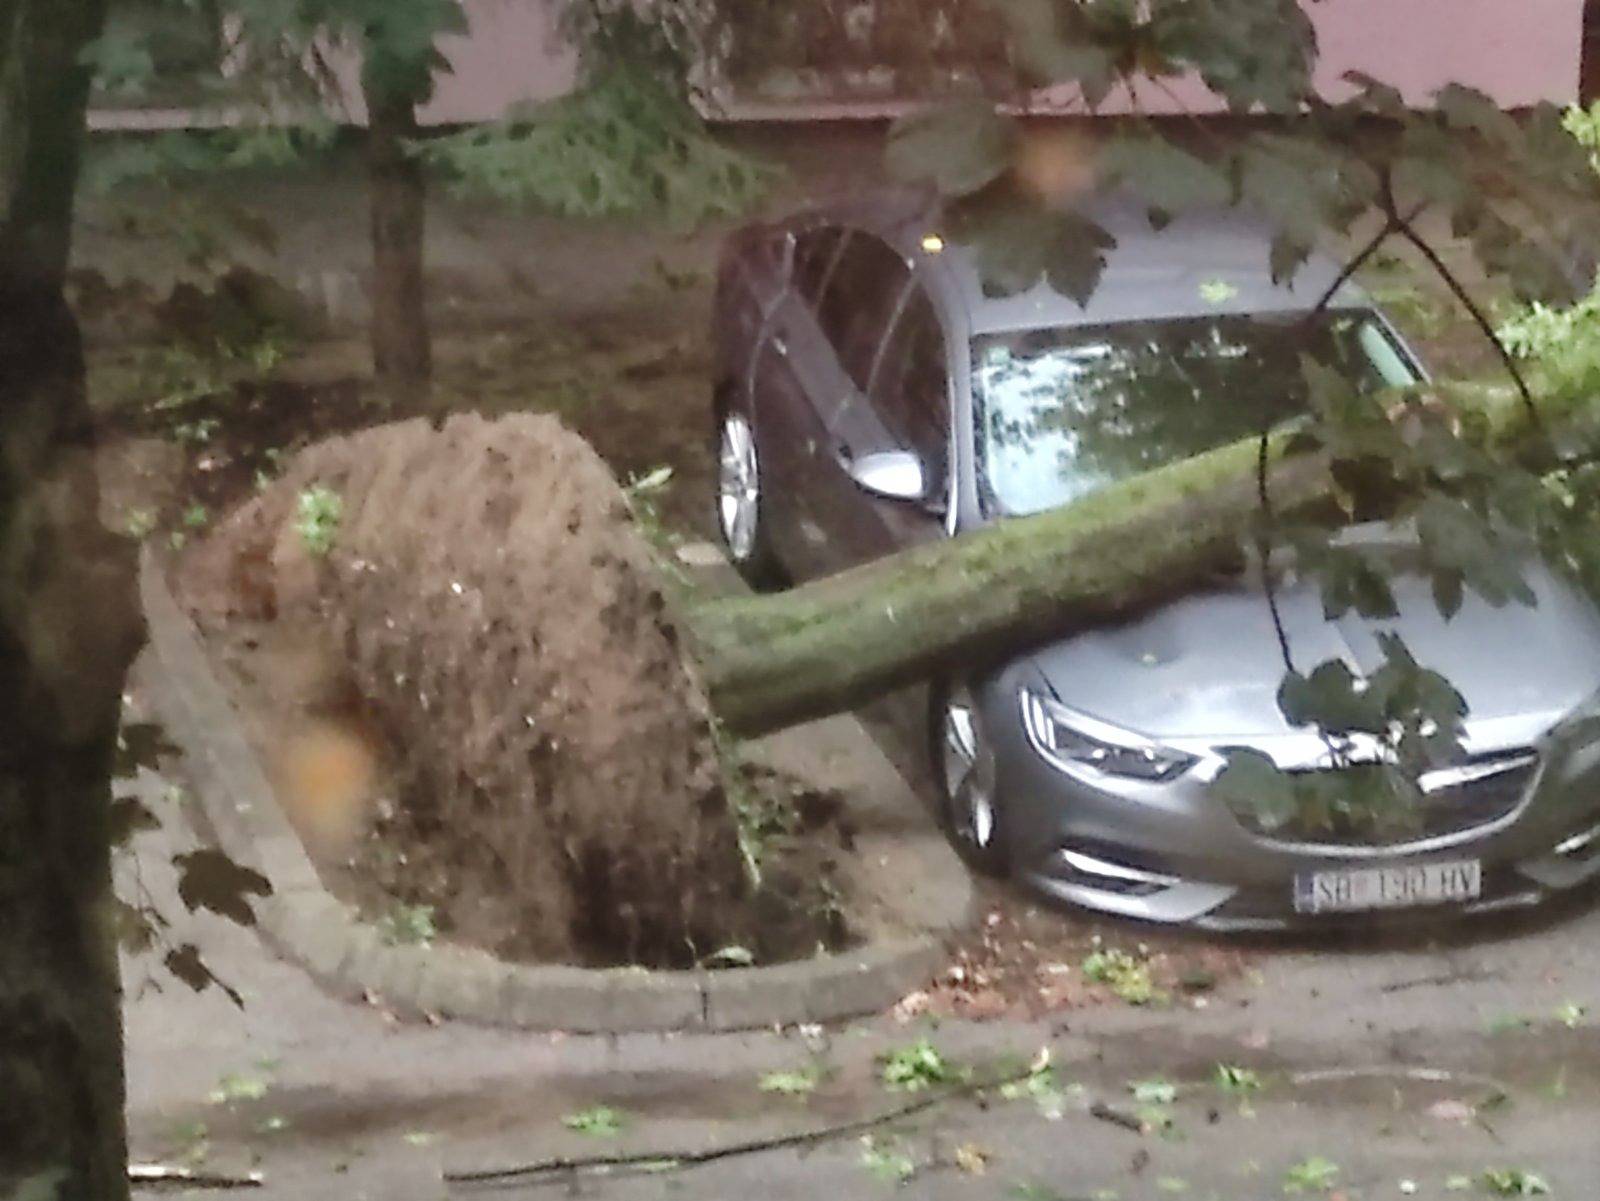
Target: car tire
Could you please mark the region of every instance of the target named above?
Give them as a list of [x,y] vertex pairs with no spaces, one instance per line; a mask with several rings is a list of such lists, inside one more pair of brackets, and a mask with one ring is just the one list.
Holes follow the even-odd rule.
[[754,424],[748,409],[718,397],[713,446],[716,459],[715,516],[718,532],[731,564],[751,587],[759,591],[772,591],[784,587],[787,581],[771,544],[766,517],[766,501]]
[[969,690],[961,684],[944,684],[931,689],[928,726],[928,740],[938,822],[952,848],[973,871],[986,876],[1003,877],[1009,874],[1009,856],[1002,810],[995,793],[995,763],[992,749],[982,729],[982,720]]

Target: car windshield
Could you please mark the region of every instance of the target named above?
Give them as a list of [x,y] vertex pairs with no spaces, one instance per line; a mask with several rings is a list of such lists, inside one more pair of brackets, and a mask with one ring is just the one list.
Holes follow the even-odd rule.
[[1368,392],[1418,382],[1409,357],[1370,311],[1349,310],[1321,313],[1291,338],[1285,326],[1302,321],[1302,314],[1236,315],[1147,320],[1098,326],[1044,329],[979,337],[974,344],[974,390],[980,484],[986,510],[1000,516],[1036,513],[1073,501],[1113,481],[1209,450],[1306,413],[1309,404],[1299,356],[1306,354],[1342,373],[1357,389]]

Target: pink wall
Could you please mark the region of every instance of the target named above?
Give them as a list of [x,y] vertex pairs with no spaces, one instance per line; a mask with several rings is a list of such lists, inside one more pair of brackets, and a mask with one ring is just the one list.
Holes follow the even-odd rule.
[[[1548,99],[1565,103],[1576,95],[1583,0],[1323,0],[1306,6],[1316,26],[1322,53],[1316,76],[1320,90],[1332,100],[1350,92],[1343,73],[1359,69],[1400,88],[1409,102],[1423,106],[1438,88],[1449,82],[1468,83],[1489,93],[1508,108]],[[452,123],[494,119],[516,103],[547,99],[564,93],[576,78],[573,53],[555,38],[549,6],[541,0],[463,0],[472,29],[469,37],[450,38],[442,47],[455,72],[441,80],[434,101],[420,114],[426,123]],[[834,104],[819,99],[759,103],[731,96],[722,100],[728,116],[850,116],[903,109],[897,104]],[[1221,105],[1197,79],[1139,88],[1139,107],[1146,112],[1215,111]],[[1040,108],[1076,108],[1071,96],[1046,95]],[[1105,111],[1127,111],[1131,105],[1123,92],[1107,102]],[[346,89],[356,98],[350,108],[357,122],[364,120],[357,89]]]
[[[1334,99],[1348,88],[1339,80],[1347,70],[1362,70],[1400,88],[1409,102],[1421,105],[1444,83],[1455,81],[1478,86],[1509,108],[1545,99],[1566,103],[1577,95],[1583,0],[1323,0],[1307,6],[1317,27],[1323,51],[1317,79],[1325,94]],[[576,79],[575,55],[554,36],[552,7],[547,0],[462,0],[471,27],[469,35],[450,38],[440,47],[455,69],[440,79],[434,99],[420,115],[425,123],[465,123],[499,118],[510,106],[564,95]],[[715,105],[726,118],[848,118],[898,113],[912,106],[895,100],[833,101],[820,98],[772,100],[721,95]],[[1139,88],[1139,108],[1149,112],[1216,111],[1220,104],[1196,79]],[[232,123],[240,114],[137,111],[95,113],[91,123],[100,128],[154,128],[174,125]],[[341,119],[365,123],[353,59],[337,55],[336,68],[344,86]],[[1043,95],[1039,109],[1062,111],[1082,108],[1072,93]],[[1128,111],[1130,99],[1123,93],[1108,100],[1105,111]]]
[[[498,119],[514,106],[559,97],[571,89],[576,79],[576,55],[556,34],[553,6],[544,0],[462,0],[469,24],[469,33],[441,39],[439,49],[453,69],[437,76],[435,95],[418,114],[423,124],[456,124]],[[365,124],[366,114],[359,87],[359,68],[352,56],[341,52],[331,57],[343,93],[340,99],[344,118],[355,124]]]
[[[1476,86],[1508,108],[1549,100],[1564,104],[1575,98],[1578,84],[1583,0],[1326,0],[1306,6],[1317,29],[1321,53],[1315,77],[1320,91],[1328,99],[1341,99],[1353,90],[1341,77],[1356,69],[1399,88],[1409,103],[1423,107],[1440,87],[1452,81]],[[1145,112],[1210,111],[1220,107],[1214,96],[1196,79],[1173,82],[1169,90],[1140,87],[1139,105]],[[1122,93],[1105,106],[1111,111],[1127,111],[1129,98]]]

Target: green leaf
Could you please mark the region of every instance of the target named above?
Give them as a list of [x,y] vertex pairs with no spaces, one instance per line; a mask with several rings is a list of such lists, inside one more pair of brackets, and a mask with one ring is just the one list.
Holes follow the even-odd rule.
[[1171,1105],[1176,1101],[1177,1089],[1175,1085],[1163,1079],[1156,1078],[1131,1083],[1129,1087],[1134,1099],[1141,1104],[1156,1105]]
[[928,1039],[922,1039],[913,1045],[895,1050],[883,1057],[882,1079],[886,1087],[892,1090],[910,1092],[921,1091],[940,1084],[955,1082],[962,1078],[963,1073],[949,1062]]
[[996,112],[992,103],[975,98],[920,112],[897,122],[888,135],[887,164],[892,173],[905,181],[932,184],[943,196],[962,197],[979,191],[999,178],[1010,165],[1014,140],[1014,123]]
[[202,849],[177,856],[172,860],[179,871],[178,890],[180,898],[191,912],[203,908],[244,926],[253,926],[256,920],[248,896],[268,897],[273,893],[270,881],[256,871],[238,864],[219,850]]
[[1151,5],[1157,44],[1169,61],[1155,66],[1171,72],[1189,66],[1223,99],[1232,113],[1243,113],[1258,109],[1277,114],[1298,114],[1311,96],[1311,70],[1316,51],[1315,29],[1298,0],[1187,0],[1183,3]]
[[1236,813],[1253,817],[1268,831],[1281,829],[1293,818],[1297,810],[1297,801],[1292,778],[1263,753],[1252,749],[1239,748],[1228,752],[1226,765],[1211,786],[1211,794]]
[[1518,569],[1511,550],[1483,517],[1462,501],[1436,493],[1423,498],[1415,512],[1416,529],[1427,561],[1431,568],[1460,574],[1468,585],[1494,607],[1501,607],[1511,600],[1530,606],[1537,604],[1537,598]]
[[1088,36],[1081,13],[1073,6],[1064,6],[1052,0],[998,0],[996,7],[1009,27],[1011,56],[1024,80],[1036,87],[1077,83],[1089,108],[1098,108],[1116,81],[1116,61],[1111,50]]
[[1450,83],[1437,91],[1434,98],[1436,110],[1450,127],[1459,131],[1471,131],[1483,137],[1487,142],[1504,150],[1517,148],[1524,143],[1524,136],[1516,121],[1491,97],[1481,90],[1457,83]]
[[1278,692],[1278,705],[1286,720],[1293,726],[1314,726],[1333,733],[1382,732],[1387,726],[1386,714],[1364,681],[1358,679],[1343,660],[1331,660],[1318,665],[1309,676],[1287,673]]
[[1105,253],[1116,245],[1115,239],[1094,221],[1073,212],[1053,210],[1001,183],[950,206],[946,213],[953,238],[972,246],[986,294],[999,295],[1021,293],[1044,281],[1057,291],[1085,307],[1099,282],[1107,261]]
[[600,1105],[566,1115],[561,1119],[563,1126],[587,1137],[607,1138],[614,1137],[620,1134],[626,1122],[625,1115],[619,1110],[610,1106]]
[[1300,1194],[1310,1192],[1330,1192],[1337,1181],[1340,1170],[1336,1164],[1320,1156],[1313,1156],[1290,1167],[1285,1174],[1283,1190],[1286,1194]]
[[1480,1178],[1485,1188],[1496,1195],[1507,1197],[1527,1197],[1548,1195],[1551,1191],[1549,1183],[1541,1176],[1525,1168],[1486,1168]]
[[1333,145],[1313,137],[1261,133],[1248,139],[1238,157],[1241,197],[1253,209],[1265,215],[1277,229],[1269,254],[1274,281],[1288,281],[1324,233],[1342,233],[1377,199],[1380,181],[1371,166]]
[[202,958],[195,944],[184,944],[169,952],[163,959],[164,966],[176,977],[188,985],[196,992],[202,992],[215,984],[240,1010],[244,1008],[243,998],[239,993],[214,974]]
[[760,1078],[759,1085],[760,1091],[788,1096],[805,1096],[816,1090],[821,1078],[821,1072],[814,1064],[797,1071],[778,1071],[767,1073]]
[[167,738],[163,727],[156,723],[142,722],[123,723],[118,733],[117,750],[113,773],[115,779],[133,778],[141,769],[154,770],[166,759],[181,756],[181,750]]
[[1102,151],[1099,164],[1106,182],[1124,187],[1140,197],[1153,209],[1165,214],[1177,214],[1191,209],[1220,207],[1231,201],[1233,189],[1230,180],[1217,168],[1162,137],[1142,134],[1115,138]]
[[137,797],[123,796],[112,800],[109,812],[111,846],[116,847],[124,846],[139,832],[158,829],[162,823]]

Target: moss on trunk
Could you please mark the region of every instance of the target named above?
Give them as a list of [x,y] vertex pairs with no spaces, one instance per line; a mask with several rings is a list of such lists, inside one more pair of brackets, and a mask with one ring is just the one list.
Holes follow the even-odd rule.
[[[1254,438],[1120,482],[1053,512],[998,524],[943,542],[928,544],[783,594],[720,600],[691,607],[688,616],[713,709],[732,732],[750,736],[856,706],[903,685],[958,669],[967,672],[1093,624],[1113,621],[1192,589],[1216,573],[1236,567],[1261,511],[1257,480],[1259,440]],[[1269,495],[1278,516],[1305,514],[1332,501],[1326,457],[1311,453],[1283,459],[1275,446],[1268,472]],[[1454,400],[1483,414],[1496,441],[1512,442],[1528,430],[1528,413],[1501,389],[1457,389]]]

